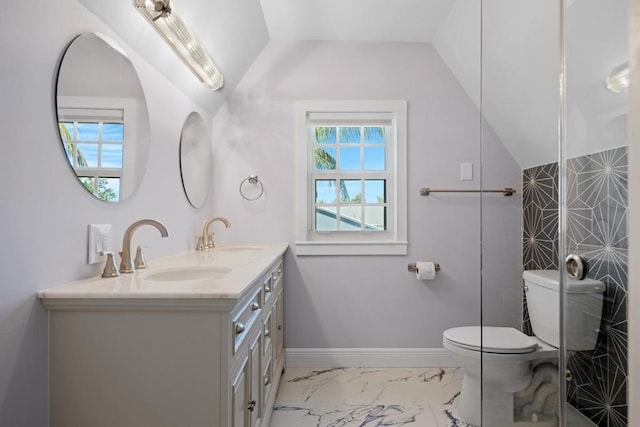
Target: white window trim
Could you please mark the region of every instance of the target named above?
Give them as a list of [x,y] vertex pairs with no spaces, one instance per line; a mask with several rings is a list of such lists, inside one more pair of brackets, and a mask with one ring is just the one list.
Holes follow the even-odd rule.
[[[295,201],[296,233],[296,255],[407,255],[407,249],[407,117],[407,101],[298,101],[295,106],[295,123],[296,197]],[[369,240],[377,233],[358,232],[348,233],[357,238],[351,239],[346,238],[348,232],[316,232],[311,230],[311,218],[310,179],[313,166],[309,151],[311,147],[308,138],[308,120],[309,114],[325,113],[382,113],[391,115],[396,128],[394,159],[395,157],[393,188],[394,200],[389,202],[389,209],[393,209],[393,223],[389,233],[383,239]]]

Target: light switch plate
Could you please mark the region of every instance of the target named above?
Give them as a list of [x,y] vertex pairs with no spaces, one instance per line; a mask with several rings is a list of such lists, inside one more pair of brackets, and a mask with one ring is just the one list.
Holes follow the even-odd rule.
[[460,179],[464,181],[469,181],[473,180],[473,163],[461,163],[460,165],[461,177]]
[[111,224],[89,224],[88,241],[88,253],[87,260],[88,264],[94,264],[106,261],[106,256],[104,253],[112,251],[111,244],[112,232],[112,228]]

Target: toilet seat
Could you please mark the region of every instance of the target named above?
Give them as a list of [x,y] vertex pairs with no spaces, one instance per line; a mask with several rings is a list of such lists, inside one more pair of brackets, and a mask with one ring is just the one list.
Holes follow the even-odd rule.
[[443,332],[443,339],[449,344],[469,350],[480,352],[502,354],[519,354],[532,353],[538,349],[538,341],[532,337],[528,336],[513,328],[507,327],[493,327],[468,326],[452,328]]

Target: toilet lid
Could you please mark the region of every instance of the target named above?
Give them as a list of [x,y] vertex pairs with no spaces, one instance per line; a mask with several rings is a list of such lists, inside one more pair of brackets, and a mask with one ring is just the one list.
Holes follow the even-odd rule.
[[484,352],[508,354],[516,354],[529,353],[535,351],[538,346],[537,341],[533,338],[524,334],[516,329],[508,327],[490,327],[468,326],[454,328],[444,331],[443,336],[449,343],[471,350],[480,351],[481,347]]

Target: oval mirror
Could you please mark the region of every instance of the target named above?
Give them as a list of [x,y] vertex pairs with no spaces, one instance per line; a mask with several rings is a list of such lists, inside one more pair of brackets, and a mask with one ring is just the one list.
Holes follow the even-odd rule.
[[185,122],[182,130],[180,146],[180,167],[183,186],[186,196],[192,206],[196,208],[202,207],[207,200],[211,175],[211,145],[209,139],[206,125],[201,115],[196,112],[190,113]]
[[65,52],[59,68],[56,92],[56,104],[59,135],[69,164],[82,186],[99,199],[110,202],[119,202],[131,196],[139,185],[146,169],[150,146],[150,132],[148,112],[144,93],[134,66],[122,50],[111,40],[99,34],[85,33],[74,39]]

